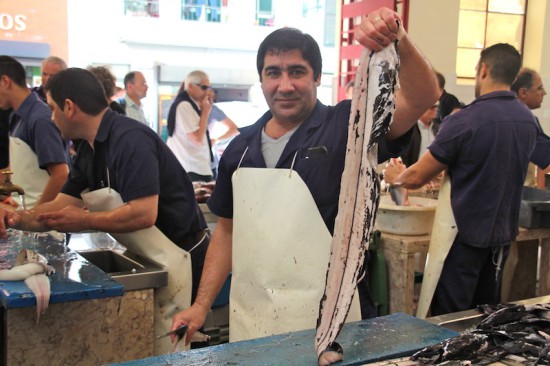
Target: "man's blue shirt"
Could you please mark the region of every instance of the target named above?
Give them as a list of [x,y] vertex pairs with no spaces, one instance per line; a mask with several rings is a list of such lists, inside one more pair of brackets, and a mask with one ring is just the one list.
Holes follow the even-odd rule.
[[537,143],[534,151],[531,156],[531,162],[538,166],[539,168],[544,169],[550,164],[550,137],[546,135],[543,131],[539,121],[534,115],[533,117],[536,124],[538,133],[537,138]]
[[88,188],[91,191],[110,186],[120,194],[124,202],[155,195],[159,197],[157,220],[155,224],[170,240],[179,245],[183,243],[186,235],[206,228],[206,223],[196,201],[192,184],[185,171],[171,151],[155,132],[147,126],[130,118],[108,110],[103,117],[95,139],[93,150],[87,142],[80,143],[75,162],[68,181],[62,189],[63,193],[79,198],[82,191]]
[[30,93],[29,95],[14,113],[22,120],[11,129],[12,136],[19,138],[30,146],[30,147],[37,156],[40,168],[45,169],[47,164],[60,163],[69,163],[68,148],[64,142],[59,131],[52,120],[50,108],[46,104],[41,101],[35,93]]
[[[327,106],[318,101],[312,113],[299,127],[289,140],[275,168],[290,168],[294,162],[293,169],[298,173],[309,189],[329,231],[333,232],[335,219],[338,211],[338,201],[340,189],[340,181],[344,169],[351,104],[351,100],[345,100],[334,106]],[[218,170],[218,176],[213,194],[209,200],[208,205],[212,212],[221,217],[228,218],[233,218],[233,196],[231,178],[243,155],[241,167],[265,168],[266,166],[261,149],[261,134],[263,129],[272,116],[268,110],[255,124],[242,130],[240,135],[234,138],[222,156]],[[410,141],[410,132],[389,144],[383,139],[379,145],[379,161],[384,161],[392,157],[397,157]]]
[[465,108],[445,119],[436,138],[429,147],[431,154],[439,161],[448,166],[448,173],[451,179],[451,203],[461,240],[470,245],[480,247],[496,246],[506,244],[515,239],[518,233],[518,223],[521,194],[529,160],[536,144],[537,130],[532,114],[516,97],[512,91],[497,91],[480,96]]

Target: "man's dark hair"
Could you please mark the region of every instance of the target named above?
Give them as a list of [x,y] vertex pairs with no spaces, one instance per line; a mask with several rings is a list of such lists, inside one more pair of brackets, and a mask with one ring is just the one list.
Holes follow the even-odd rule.
[[135,78],[136,72],[134,71],[130,71],[132,72],[127,73],[124,78],[124,85],[127,90],[128,83],[133,83],[135,82]]
[[65,100],[69,99],[79,107],[84,113],[95,116],[108,107],[109,103],[102,85],[98,79],[94,74],[87,70],[79,68],[69,68],[56,74],[49,79],[45,87],[46,92],[49,93],[54,102],[62,109],[64,110]]
[[525,89],[529,90],[533,87],[534,78],[536,73],[535,70],[528,68],[524,68],[520,70],[514,83],[512,84],[511,89],[513,91],[517,94],[521,88],[525,88]]
[[24,88],[27,86],[26,81],[26,73],[24,68],[22,64],[18,61],[10,56],[6,56],[2,55],[0,58],[0,77],[5,75],[13,81],[17,85]]
[[276,54],[297,49],[301,51],[303,58],[309,63],[313,70],[315,80],[317,80],[321,74],[322,70],[322,59],[320,50],[316,41],[309,35],[304,33],[297,29],[286,27],[274,31],[266,37],[259,47],[257,57],[257,69],[261,82],[262,78],[262,72],[264,65],[265,57],[268,52],[272,52]]
[[507,85],[512,85],[521,67],[522,62],[520,53],[515,48],[509,44],[500,43],[491,46],[483,50],[480,57],[479,64],[484,63],[488,66],[490,77],[495,81]]
[[436,77],[438,84],[439,88],[443,90],[445,86],[446,82],[446,80],[442,73],[435,71]]

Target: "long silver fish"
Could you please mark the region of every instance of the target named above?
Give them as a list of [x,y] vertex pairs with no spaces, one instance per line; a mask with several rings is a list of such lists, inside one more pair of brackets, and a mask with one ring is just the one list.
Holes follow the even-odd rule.
[[358,279],[362,271],[362,267],[370,236],[373,229],[380,196],[380,185],[376,169],[378,164],[378,142],[388,131],[395,109],[395,93],[399,87],[398,78],[399,60],[395,44],[391,44],[383,50],[376,53],[367,49],[363,51],[356,76],[351,108],[345,166],[341,181],[341,189],[339,199],[339,208],[332,243],[324,296],[321,300],[315,343],[319,365],[328,365],[342,359],[343,350],[335,341],[343,325],[349,311]]

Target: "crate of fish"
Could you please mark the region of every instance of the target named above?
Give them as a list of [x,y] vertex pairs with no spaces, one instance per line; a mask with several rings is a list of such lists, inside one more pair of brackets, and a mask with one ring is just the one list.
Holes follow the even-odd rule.
[[550,228],[550,191],[543,190],[531,187],[523,186],[522,197],[520,206],[519,221],[519,226],[527,228]]

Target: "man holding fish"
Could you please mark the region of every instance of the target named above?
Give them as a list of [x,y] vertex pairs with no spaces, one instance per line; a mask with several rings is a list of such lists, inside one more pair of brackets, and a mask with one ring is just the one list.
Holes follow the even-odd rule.
[[[333,107],[324,105],[317,100],[317,88],[320,84],[322,62],[319,47],[312,37],[296,29],[284,28],[272,32],[260,45],[257,58],[257,68],[269,111],[232,141],[221,159],[216,187],[208,206],[219,218],[207,255],[200,287],[194,305],[174,316],[172,330],[184,324],[188,325],[187,340],[201,327],[216,296],[231,271],[232,279],[230,302],[230,341],[249,339],[292,331],[314,328],[324,287],[331,240],[337,215],[340,180],[344,167],[351,102],[346,100]],[[359,43],[377,52],[398,40],[397,49],[401,60],[400,79],[401,89],[397,94],[396,109],[391,129],[379,144],[379,161],[398,156],[411,139],[409,131],[423,112],[438,99],[435,75],[429,63],[398,25],[399,16],[390,9],[382,8],[364,17],[355,34]],[[357,321],[359,317],[357,306],[350,317]]]

